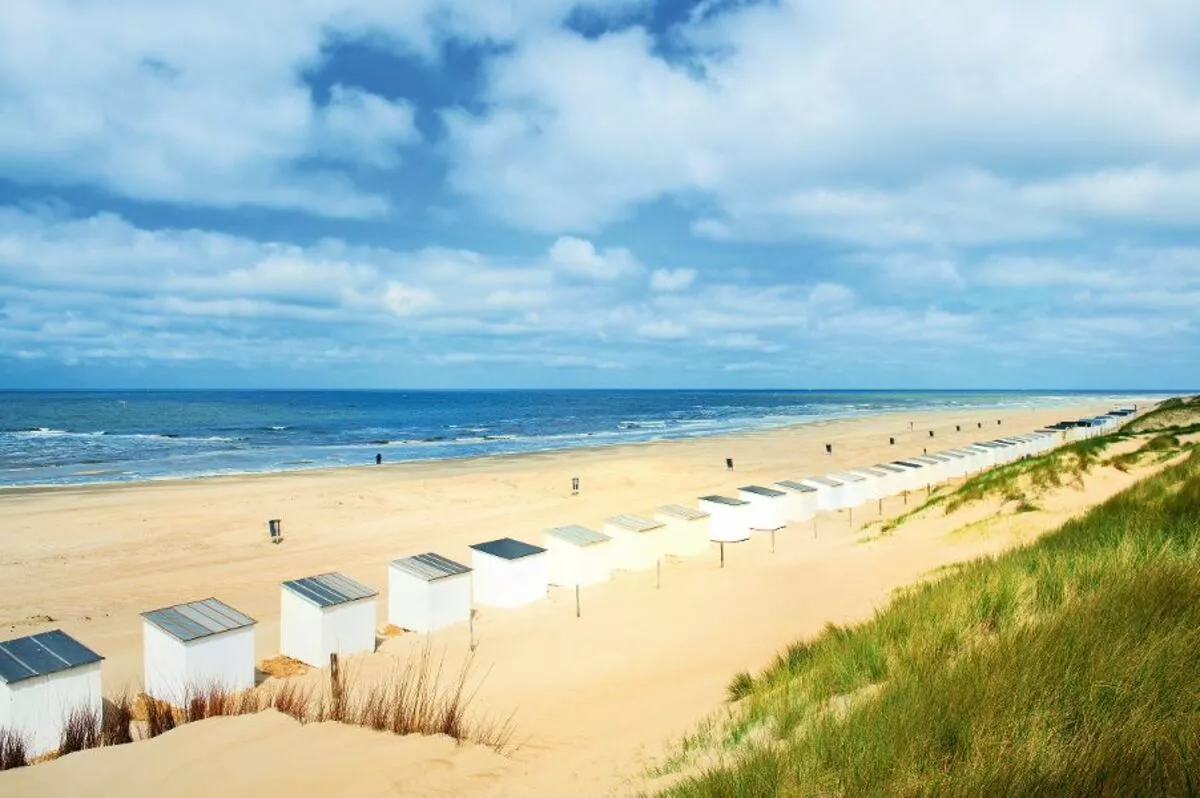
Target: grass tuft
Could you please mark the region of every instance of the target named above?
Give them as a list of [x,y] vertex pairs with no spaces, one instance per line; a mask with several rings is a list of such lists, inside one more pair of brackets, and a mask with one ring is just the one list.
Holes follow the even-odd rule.
[[101,719],[92,708],[79,707],[72,710],[66,718],[62,730],[58,755],[64,755],[100,746],[101,739]]
[[28,762],[28,741],[24,736],[12,730],[5,728],[0,728],[0,771],[13,769],[26,766]]
[[726,690],[727,700],[730,702],[736,702],[750,695],[754,687],[754,683],[753,678],[748,671],[743,671],[736,674],[731,680],[727,686]]

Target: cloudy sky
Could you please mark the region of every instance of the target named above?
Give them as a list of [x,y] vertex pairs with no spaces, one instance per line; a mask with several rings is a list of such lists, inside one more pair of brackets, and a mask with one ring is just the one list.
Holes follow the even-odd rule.
[[212,0],[194,5],[142,0],[5,0],[0,36],[0,387],[881,387],[1182,388],[1196,386],[1200,328],[1200,5],[1192,0],[910,0],[763,0]]

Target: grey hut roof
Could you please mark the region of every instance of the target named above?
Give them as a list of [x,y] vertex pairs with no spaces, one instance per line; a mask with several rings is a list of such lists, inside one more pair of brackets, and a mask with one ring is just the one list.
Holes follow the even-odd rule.
[[857,474],[851,471],[847,471],[843,472],[832,472],[830,476],[843,482],[858,482],[865,481],[865,477],[860,474]]
[[681,505],[666,505],[658,508],[657,512],[662,515],[684,520],[693,521],[708,517],[710,514],[700,510],[686,507]]
[[958,450],[945,450],[945,451],[938,453],[945,457],[956,459],[963,459],[965,456],[965,454]]
[[579,547],[585,547],[610,541],[612,538],[608,535],[580,525],[566,525],[546,530],[546,534],[555,538]]
[[0,643],[0,682],[11,684],[31,678],[55,673],[98,662],[103,658],[62,631],[58,629],[7,641]]
[[187,642],[248,627],[256,623],[255,620],[214,598],[210,598],[199,601],[176,605],[141,614],[145,619],[182,642]]
[[704,501],[731,506],[741,506],[749,503],[737,498],[733,498],[719,495],[710,495],[700,497],[699,501]]
[[391,567],[425,582],[431,582],[446,578],[470,573],[472,568],[432,552],[391,560]]
[[860,467],[852,470],[852,473],[856,473],[875,478],[880,478],[889,476],[890,473],[878,467]]
[[544,553],[547,549],[508,537],[471,545],[470,547],[474,550],[507,560],[514,560],[537,554]]
[[815,492],[818,490],[810,485],[791,480],[785,480],[774,483],[789,490],[799,492]]
[[785,496],[786,492],[762,486],[754,485],[739,487],[739,491],[749,493],[768,498],[776,498]]
[[893,473],[904,473],[907,469],[893,463],[888,464],[877,464],[875,467],[881,470]]
[[942,453],[934,452],[936,453],[929,453],[926,458],[933,460],[937,462],[948,462],[952,459],[950,457]]
[[912,457],[911,461],[923,466],[937,465],[941,462],[929,456],[921,456],[919,457]]
[[376,591],[339,573],[331,572],[324,574],[283,582],[282,587],[321,608],[336,606],[377,596]]
[[840,486],[844,483],[837,479],[826,476],[815,476],[811,477],[806,477],[804,481],[821,485],[827,487],[836,487]]
[[663,527],[663,523],[658,521],[631,514],[622,514],[605,519],[605,523],[630,531],[640,533],[646,532]]
[[915,462],[903,460],[904,461],[893,461],[895,465],[904,467],[910,470],[924,467],[922,464]]

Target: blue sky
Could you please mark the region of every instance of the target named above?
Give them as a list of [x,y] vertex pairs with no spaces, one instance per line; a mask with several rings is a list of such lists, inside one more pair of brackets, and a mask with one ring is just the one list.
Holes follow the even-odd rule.
[[1187,388],[1200,357],[1200,131],[1200,5],[1182,0],[911,2],[552,0],[212,1],[188,7],[144,1],[8,0],[0,33],[0,387],[632,387]]

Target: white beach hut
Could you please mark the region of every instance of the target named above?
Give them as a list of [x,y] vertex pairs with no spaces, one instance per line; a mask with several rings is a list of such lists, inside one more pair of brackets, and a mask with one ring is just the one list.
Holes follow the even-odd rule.
[[668,531],[665,525],[658,521],[631,514],[624,514],[606,518],[602,531],[613,539],[612,558],[612,568],[623,570],[642,570],[652,568],[664,554],[668,544]]
[[903,484],[903,491],[914,491],[926,484],[922,465],[911,460],[901,460],[899,461],[893,461],[893,465],[900,467],[905,469]]
[[853,471],[841,471],[832,473],[826,476],[842,483],[842,508],[854,508],[868,501],[868,488],[865,477]]
[[943,456],[947,458],[948,466],[948,470],[950,478],[961,478],[967,475],[968,461],[967,455],[957,450],[946,450],[939,453]]
[[18,737],[25,743],[27,757],[41,756],[59,749],[65,722],[74,715],[94,719],[98,727],[102,714],[100,656],[62,631],[57,629],[0,643],[0,728]]
[[667,527],[667,553],[679,557],[692,557],[706,553],[710,546],[709,530],[710,516],[707,512],[678,505],[667,505],[658,508],[655,514],[655,519]]
[[738,489],[739,498],[750,503],[751,507],[750,529],[757,531],[771,531],[781,529],[786,525],[786,516],[787,492],[778,489],[755,485],[748,485]]
[[892,463],[874,465],[874,468],[887,474],[883,479],[882,496],[898,495],[904,491],[908,482],[908,469]]
[[876,501],[888,495],[885,490],[890,473],[875,467],[860,467],[851,470],[851,473],[857,474],[863,477],[862,490],[864,501]]
[[251,688],[255,685],[255,657],[254,620],[213,597],[143,613],[144,692],[149,696],[182,707],[192,693],[213,689],[233,692]]
[[429,633],[470,619],[472,596],[471,568],[432,552],[394,559],[388,565],[388,622],[400,628],[422,633]]
[[931,487],[941,483],[945,478],[944,474],[945,470],[943,461],[929,455],[922,456],[908,458],[910,462],[914,462],[922,466],[922,481],[919,487]]
[[799,481],[816,489],[817,493],[817,511],[826,511],[840,509],[843,505],[843,482],[827,476],[814,476],[805,478]]
[[331,654],[347,655],[375,651],[376,591],[339,573],[332,572],[283,582],[281,586],[281,653],[315,667],[329,664]]
[[810,485],[790,480],[785,480],[773,484],[787,491],[788,495],[785,506],[785,519],[794,522],[804,522],[813,519],[817,512],[817,489]]
[[507,537],[471,545],[475,603],[506,608],[517,608],[544,599],[548,590],[548,556],[545,548]]
[[710,514],[710,540],[716,542],[738,542],[748,540],[750,536],[750,527],[752,510],[750,504],[744,500],[718,495],[699,497],[698,503],[699,509]]
[[548,579],[550,584],[562,586],[585,586],[609,580],[611,576],[614,543],[613,538],[606,534],[580,525],[568,525],[547,529],[544,535],[544,542],[548,555]]

